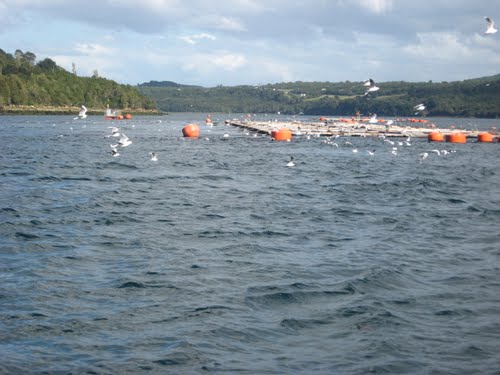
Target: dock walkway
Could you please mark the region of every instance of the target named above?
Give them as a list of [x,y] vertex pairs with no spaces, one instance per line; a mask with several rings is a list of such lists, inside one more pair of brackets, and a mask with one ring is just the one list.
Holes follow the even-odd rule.
[[421,127],[412,126],[406,123],[400,123],[388,125],[383,123],[375,124],[360,122],[347,123],[343,122],[328,121],[324,122],[273,121],[225,120],[226,125],[229,125],[260,133],[269,134],[274,130],[285,128],[290,129],[293,135],[330,136],[344,136],[361,137],[374,136],[427,138],[429,133],[438,131],[445,134],[456,133],[465,133],[466,137],[471,138],[476,137],[480,131],[474,130],[470,130],[434,128],[427,128],[423,123]]

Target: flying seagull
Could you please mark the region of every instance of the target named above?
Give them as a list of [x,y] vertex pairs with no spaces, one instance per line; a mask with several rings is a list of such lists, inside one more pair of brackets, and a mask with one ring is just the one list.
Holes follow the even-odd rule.
[[128,137],[123,133],[121,133],[120,140],[119,138],[118,145],[122,147],[126,147],[133,143],[130,141]]
[[424,104],[420,103],[422,104],[419,104],[415,106],[414,105],[414,109],[418,111],[422,111],[426,109],[424,108],[426,108]]
[[426,109],[425,105],[421,103],[422,104],[419,104],[413,107],[416,112],[415,111],[415,115],[416,115],[420,112],[424,111]]
[[119,129],[120,128],[114,127],[107,127],[111,129],[112,133],[111,137],[112,136],[114,137],[118,137],[120,136]]
[[494,34],[498,31],[494,26],[494,21],[489,17],[485,17],[485,19],[487,23],[487,30],[483,33],[486,34]]
[[380,89],[376,86],[374,81],[370,77],[370,79],[364,82],[363,84],[364,86],[368,86],[368,88],[365,93],[364,95],[368,95],[370,92],[374,92]]
[[83,105],[82,105],[78,115],[79,116],[74,118],[75,120],[79,118],[83,118],[82,119],[87,117],[86,112],[87,112],[87,108]]

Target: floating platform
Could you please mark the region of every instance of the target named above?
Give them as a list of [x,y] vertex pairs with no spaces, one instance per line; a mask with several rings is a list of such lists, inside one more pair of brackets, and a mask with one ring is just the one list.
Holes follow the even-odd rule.
[[260,133],[270,135],[273,131],[285,128],[290,130],[294,136],[300,135],[321,136],[329,137],[334,136],[369,137],[378,137],[382,136],[389,137],[399,137],[428,138],[429,133],[440,132],[444,134],[463,133],[468,138],[477,138],[479,133],[484,131],[446,128],[438,128],[423,124],[420,126],[415,126],[413,122],[396,122],[392,124],[378,123],[373,124],[360,121],[343,122],[334,120],[322,121],[311,121],[307,122],[297,121],[255,121],[235,119],[235,120],[225,120],[226,125],[233,126]]

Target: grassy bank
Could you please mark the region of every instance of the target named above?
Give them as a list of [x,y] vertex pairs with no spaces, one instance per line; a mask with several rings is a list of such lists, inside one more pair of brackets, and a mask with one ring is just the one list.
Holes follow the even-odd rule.
[[[45,106],[23,105],[12,105],[8,106],[0,106],[0,114],[7,115],[70,115],[72,114],[77,115],[80,110],[80,107],[72,106]],[[119,109],[124,114],[130,114],[135,116],[146,115],[166,115],[167,113],[157,110],[135,109],[126,109]],[[88,108],[87,115],[104,115],[105,109],[103,108]]]

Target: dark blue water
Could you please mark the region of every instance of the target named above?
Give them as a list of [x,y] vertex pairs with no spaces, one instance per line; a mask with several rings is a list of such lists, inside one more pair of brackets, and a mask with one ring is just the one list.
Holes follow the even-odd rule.
[[[407,147],[372,138],[337,139],[338,148],[316,138],[295,137],[292,142],[271,142],[268,137],[248,135],[238,129],[222,125],[211,128],[203,126],[204,114],[174,114],[162,117],[143,117],[125,122],[108,122],[96,116],[73,122],[72,117],[0,116],[1,147],[0,157],[0,373],[99,374],[355,374],[378,373],[421,374],[498,374],[500,338],[500,195],[499,144],[429,144],[426,140],[412,139]],[[111,157],[109,125],[119,125],[134,143]],[[498,125],[495,121],[436,119],[437,125],[485,129]],[[183,125],[195,121],[201,124],[202,136],[197,140],[180,138]],[[422,163],[418,154],[433,149],[455,151],[441,157],[432,151]],[[151,150],[158,154],[158,162],[148,160]],[[285,167],[291,155],[297,166]]]

